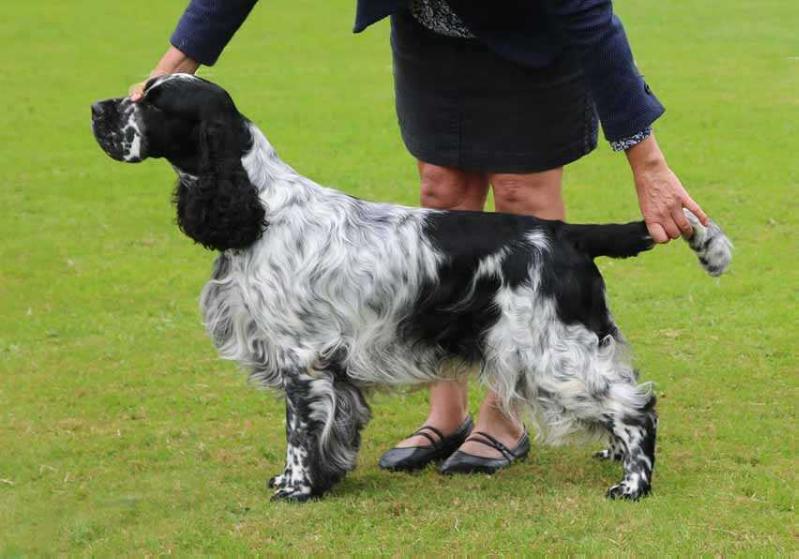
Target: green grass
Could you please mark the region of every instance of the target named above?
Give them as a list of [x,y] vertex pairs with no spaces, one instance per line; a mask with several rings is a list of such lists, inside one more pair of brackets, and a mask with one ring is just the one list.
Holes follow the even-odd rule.
[[[89,102],[123,93],[159,57],[184,2],[41,2],[7,2],[0,25],[4,62],[0,86],[0,380],[0,556],[75,555],[81,556],[371,554],[406,556],[554,554],[767,556],[799,554],[799,432],[799,367],[797,363],[799,128],[799,4],[787,0],[618,1],[640,66],[669,110],[656,129],[671,162],[695,198],[726,228],[738,248],[732,272],[718,281],[705,277],[684,245],[665,246],[634,261],[602,261],[616,318],[630,339],[645,378],[656,381],[661,419],[656,494],[637,504],[606,502],[602,492],[620,476],[616,466],[594,462],[585,447],[535,448],[527,462],[495,476],[443,479],[431,470],[413,476],[385,474],[375,466],[380,453],[419,424],[426,410],[424,392],[376,396],[358,468],[323,501],[302,506],[270,503],[263,482],[281,467],[283,411],[275,398],[252,389],[232,364],[219,361],[201,326],[196,302],[213,257],[178,234],[170,202],[172,172],[165,163],[115,164],[98,150],[89,131]],[[358,196],[413,205],[417,196],[415,169],[401,142],[395,121],[386,23],[352,37],[353,1],[271,0],[258,6],[217,67],[203,73],[227,86],[243,111],[261,125],[284,158],[305,174]],[[567,171],[566,192],[571,221],[629,220],[638,212],[626,162],[604,146]]]

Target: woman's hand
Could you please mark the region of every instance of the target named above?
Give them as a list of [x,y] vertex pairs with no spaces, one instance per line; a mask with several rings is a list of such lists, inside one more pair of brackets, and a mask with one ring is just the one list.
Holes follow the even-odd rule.
[[194,74],[199,67],[199,63],[192,59],[187,55],[175,47],[170,47],[150,74],[147,80],[133,85],[129,88],[129,96],[133,102],[137,102],[142,98],[145,85],[149,79],[162,75],[174,73],[187,73]]
[[658,243],[665,243],[682,235],[688,238],[693,234],[693,229],[683,213],[683,208],[686,208],[696,215],[704,226],[708,224],[708,218],[701,208],[689,195],[676,175],[671,171],[653,135],[626,151],[633,173],[641,211],[649,232],[654,241]]

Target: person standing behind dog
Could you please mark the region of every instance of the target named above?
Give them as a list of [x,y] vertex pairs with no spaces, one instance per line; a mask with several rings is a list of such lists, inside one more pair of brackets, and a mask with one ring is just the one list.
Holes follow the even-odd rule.
[[[355,33],[390,15],[397,115],[405,146],[418,161],[422,207],[483,211],[489,186],[493,188],[496,211],[562,220],[566,217],[561,187],[564,166],[591,152],[597,145],[597,115],[613,151],[624,151],[631,169],[642,214],[653,239],[660,244],[693,231],[681,210],[686,207],[707,224],[707,218],[669,167],[652,131],[652,124],[665,111],[637,70],[621,21],[613,14],[611,0],[498,0],[488,3],[465,0],[357,0]],[[467,386],[465,382],[440,382],[431,387],[430,408],[425,426],[380,457],[381,468],[411,471],[443,458],[442,473],[494,472],[529,453],[529,440],[523,426],[506,417],[490,393],[481,406],[476,427],[468,413]],[[201,64],[212,66],[258,0],[191,0],[171,38],[171,45],[150,76],[178,72],[194,73]],[[139,101],[143,94],[143,83],[131,89],[132,100]]]

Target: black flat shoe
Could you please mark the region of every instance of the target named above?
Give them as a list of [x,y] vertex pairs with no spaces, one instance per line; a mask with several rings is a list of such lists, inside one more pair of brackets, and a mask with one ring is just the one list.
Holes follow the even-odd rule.
[[[394,471],[414,471],[422,468],[431,462],[446,459],[463,443],[472,431],[473,421],[469,415],[455,433],[445,437],[437,428],[425,425],[410,436],[420,435],[428,439],[432,445],[421,447],[395,447],[383,454],[379,461],[379,468]],[[435,434],[435,438],[430,433]]]
[[502,456],[498,458],[492,458],[476,456],[459,450],[453,453],[441,466],[439,471],[443,474],[458,474],[479,473],[492,474],[501,469],[508,467],[515,461],[526,458],[530,450],[529,434],[525,431],[517,444],[512,450],[487,433],[477,431],[466,439],[483,444],[499,451]]

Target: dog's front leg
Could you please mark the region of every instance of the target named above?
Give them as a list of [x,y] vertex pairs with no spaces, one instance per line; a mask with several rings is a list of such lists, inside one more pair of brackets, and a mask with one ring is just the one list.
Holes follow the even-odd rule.
[[282,473],[271,478],[268,482],[268,487],[275,490],[272,498],[299,501],[308,500],[312,495],[309,471],[310,467],[307,448],[303,443],[308,440],[308,425],[297,412],[298,404],[296,394],[292,398],[287,389],[286,398],[286,438],[287,442],[285,466]]
[[285,375],[287,451],[285,468],[282,474],[271,479],[269,485],[275,489],[273,499],[303,501],[320,496],[354,468],[360,440],[360,431],[369,419],[369,409],[359,389],[350,383],[339,369],[328,367],[300,373],[293,371]]

